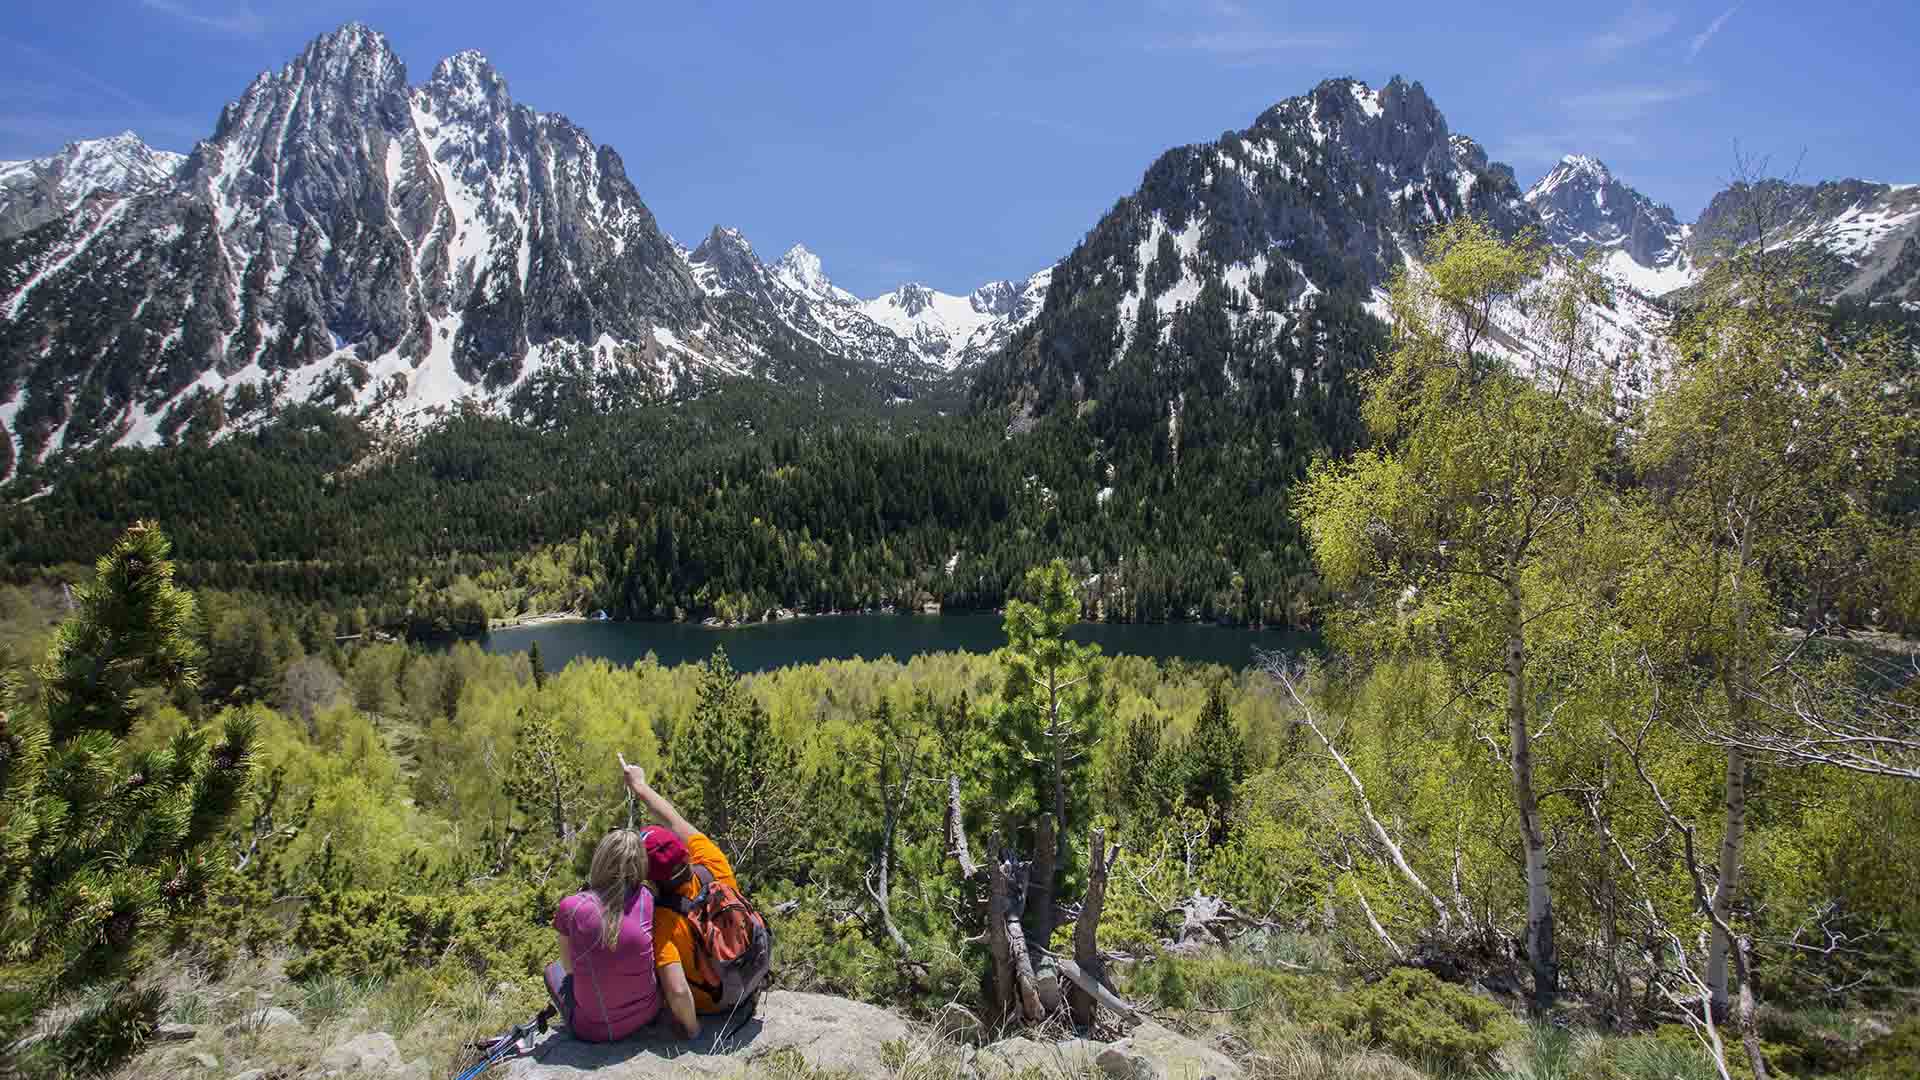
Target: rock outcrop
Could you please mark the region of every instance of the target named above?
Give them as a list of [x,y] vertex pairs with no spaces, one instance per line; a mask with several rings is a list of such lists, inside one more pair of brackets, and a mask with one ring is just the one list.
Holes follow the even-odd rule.
[[1047,1076],[1104,1074],[1117,1080],[1242,1080],[1244,1069],[1215,1049],[1153,1022],[1143,1023],[1115,1043],[1076,1038],[1057,1042],[1019,1036],[979,1048],[943,1038],[882,1008],[835,997],[775,990],[766,995],[756,1017],[723,1043],[716,1024],[697,1042],[666,1038],[654,1031],[612,1045],[578,1041],[563,1032],[548,1037],[504,1070],[515,1080],[571,1080],[576,1077],[612,1080],[756,1075],[784,1058],[795,1057],[808,1068],[834,1075],[879,1079],[899,1075],[901,1062],[916,1054],[935,1057],[958,1072],[990,1080],[1038,1074]]
[[599,1080],[632,1080],[655,1077],[724,1077],[745,1075],[754,1064],[776,1055],[795,1054],[811,1068],[866,1077],[891,1075],[882,1064],[888,1043],[905,1044],[913,1030],[897,1015],[874,1006],[829,996],[774,990],[765,995],[757,1015],[727,1042],[716,1045],[719,1030],[713,1025],[700,1041],[665,1039],[649,1034],[612,1044],[583,1043],[563,1033],[548,1037],[528,1056],[513,1061],[506,1074],[516,1080],[555,1080],[590,1075]]

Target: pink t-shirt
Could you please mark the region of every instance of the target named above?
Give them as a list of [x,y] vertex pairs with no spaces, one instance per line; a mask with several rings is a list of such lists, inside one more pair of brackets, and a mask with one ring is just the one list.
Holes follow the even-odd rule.
[[574,1035],[587,1041],[610,1042],[626,1038],[656,1018],[660,1005],[652,936],[654,905],[652,894],[643,889],[630,899],[622,920],[618,943],[610,952],[601,939],[601,902],[592,891],[577,893],[560,902],[552,924],[571,943],[573,990],[575,1009],[571,1029]]

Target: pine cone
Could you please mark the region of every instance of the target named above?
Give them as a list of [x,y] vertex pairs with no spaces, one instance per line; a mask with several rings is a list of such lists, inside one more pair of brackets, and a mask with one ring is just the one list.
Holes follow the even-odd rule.
[[232,769],[236,763],[236,756],[230,747],[222,746],[216,750],[211,759],[213,767],[217,770],[223,771]]
[[172,900],[180,898],[188,891],[188,884],[186,872],[183,866],[171,879],[161,886],[161,895],[167,899]]
[[147,784],[149,778],[143,773],[135,773],[130,776],[127,781],[127,786],[129,790],[137,790]]
[[131,911],[123,911],[116,915],[109,921],[107,929],[107,939],[110,945],[117,949],[126,948],[130,943],[137,924],[137,915]]

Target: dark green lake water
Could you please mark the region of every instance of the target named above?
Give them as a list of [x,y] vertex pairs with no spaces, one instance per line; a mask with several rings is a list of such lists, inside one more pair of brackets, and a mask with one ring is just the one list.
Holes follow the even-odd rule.
[[[999,616],[988,614],[870,615],[802,618],[723,631],[670,622],[559,622],[495,631],[480,643],[490,653],[524,652],[537,640],[549,670],[557,670],[576,657],[603,658],[623,667],[652,652],[664,666],[704,660],[718,644],[724,646],[735,670],[751,672],[833,659],[892,657],[900,661],[931,652],[989,652],[1005,643]],[[1296,651],[1319,646],[1312,636],[1290,632],[1176,623],[1172,624],[1081,624],[1071,635],[1079,641],[1098,643],[1108,655],[1130,655],[1221,664],[1239,668],[1254,662],[1254,649]]]

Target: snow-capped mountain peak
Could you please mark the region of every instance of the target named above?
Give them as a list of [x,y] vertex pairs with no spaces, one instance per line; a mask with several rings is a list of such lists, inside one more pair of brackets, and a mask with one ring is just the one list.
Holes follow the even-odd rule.
[[1551,244],[1579,256],[1598,251],[1602,270],[1619,283],[1642,292],[1656,295],[1689,284],[1693,279],[1692,263],[1687,248],[1688,229],[1678,221],[1671,209],[1652,200],[1620,181],[1597,157],[1570,153],[1526,192],[1524,199],[1539,215]]
[[795,244],[781,257],[772,269],[775,278],[796,291],[807,296],[843,304],[858,302],[853,294],[833,284],[825,272],[820,257],[801,244]]
[[825,348],[864,357],[891,369],[951,371],[983,359],[1037,313],[1044,298],[1048,271],[1020,283],[991,281],[964,297],[939,292],[921,283],[907,283],[867,301],[832,283],[818,255],[797,243],[771,266],[763,265],[739,230],[717,227],[686,259],[695,278],[709,297],[750,296],[793,331]]
[[73,141],[49,157],[0,163],[0,237],[23,232],[69,212],[95,190],[124,195],[168,182],[180,169],[186,155],[151,148],[131,130],[113,136]]

